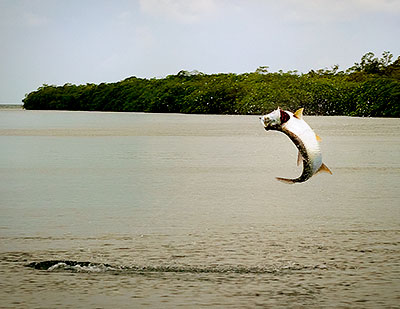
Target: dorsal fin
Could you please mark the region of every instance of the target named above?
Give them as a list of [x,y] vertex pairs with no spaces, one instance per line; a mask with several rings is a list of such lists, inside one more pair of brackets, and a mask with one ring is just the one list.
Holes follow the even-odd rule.
[[317,135],[315,135],[318,142],[321,142],[322,140],[320,136],[316,134]]
[[322,164],[318,170],[315,174],[317,174],[321,172],[325,172],[331,174],[332,176],[332,173],[328,167],[324,164],[322,162]]
[[293,115],[295,115],[293,116],[301,120],[303,116],[303,112],[304,108],[302,108],[298,109]]

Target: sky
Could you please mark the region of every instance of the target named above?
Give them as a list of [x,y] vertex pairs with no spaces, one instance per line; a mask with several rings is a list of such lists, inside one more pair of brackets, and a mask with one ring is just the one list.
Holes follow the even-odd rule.
[[365,53],[371,52],[380,57],[384,51],[390,51],[396,59],[400,54],[400,0],[67,0],[0,0],[0,103],[20,103],[26,94],[45,84],[54,85],[116,82],[132,76],[147,78],[160,78],[177,73],[182,70],[196,70],[206,73],[238,73],[253,72],[260,66],[269,66],[269,72],[296,70],[304,74],[313,69],[328,68],[338,64],[343,71],[358,62]]

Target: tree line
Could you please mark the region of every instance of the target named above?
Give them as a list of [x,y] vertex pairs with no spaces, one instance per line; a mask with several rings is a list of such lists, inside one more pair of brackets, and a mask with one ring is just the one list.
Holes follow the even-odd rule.
[[269,72],[266,66],[259,67],[255,72],[240,74],[206,74],[196,71],[184,71],[159,79],[148,79],[133,77],[114,83],[108,83],[79,85],[67,84],[61,86],[45,85],[26,95],[23,101],[25,109],[50,110],[120,111],[127,112],[184,113],[213,114],[263,114],[269,112],[278,106],[292,111],[304,106],[307,114],[389,117],[400,117],[400,56],[394,61],[391,52],[384,52],[379,59],[371,52],[364,55],[360,62],[345,71],[339,71],[339,66],[336,65],[329,69],[312,70],[305,74],[300,74],[296,71]]

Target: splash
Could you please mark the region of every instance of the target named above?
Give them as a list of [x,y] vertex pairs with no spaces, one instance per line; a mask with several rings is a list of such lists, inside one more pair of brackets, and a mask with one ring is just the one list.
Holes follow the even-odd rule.
[[31,267],[39,270],[56,271],[62,271],[83,272],[104,272],[117,269],[110,265],[102,263],[82,262],[67,260],[48,260],[50,261],[33,262],[26,265],[27,267]]
[[291,263],[284,265],[252,266],[253,267],[236,265],[220,266],[186,266],[178,265],[140,266],[136,265],[130,266],[113,266],[109,264],[88,262],[82,262],[67,260],[48,260],[50,261],[33,262],[26,265],[25,266],[40,270],[55,271],[83,272],[100,273],[105,273],[105,272],[126,274],[141,273],[216,273],[221,274],[226,273],[249,274],[283,273],[291,271],[322,270],[327,268],[326,264],[318,265],[302,265],[295,263]]

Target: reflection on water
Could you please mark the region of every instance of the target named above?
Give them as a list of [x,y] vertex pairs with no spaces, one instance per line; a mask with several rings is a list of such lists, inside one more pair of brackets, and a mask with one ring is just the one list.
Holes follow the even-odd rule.
[[[265,132],[256,116],[219,116],[2,110],[0,114],[0,296],[4,307],[108,307],[129,308],[133,306],[170,307],[256,307],[357,307],[361,308],[394,307],[400,303],[400,223],[400,119],[387,119],[332,117],[305,117],[322,139],[323,161],[334,173],[317,175],[304,184],[286,185],[275,180],[275,176],[296,177],[302,172],[296,165],[297,151],[286,135],[276,132]],[[44,267],[24,267],[32,262]]]

